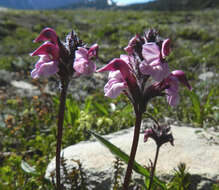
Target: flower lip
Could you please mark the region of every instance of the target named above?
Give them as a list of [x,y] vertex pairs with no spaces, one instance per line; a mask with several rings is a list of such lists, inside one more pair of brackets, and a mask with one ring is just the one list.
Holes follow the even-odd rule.
[[44,29],[43,29],[39,35],[33,42],[39,42],[48,41],[48,40],[54,44],[58,44],[58,37],[54,29],[48,27]]
[[43,77],[47,77],[56,73],[59,71],[58,64],[58,62],[56,61],[51,61],[47,62],[43,62],[38,65],[39,66],[35,65],[35,69],[31,72],[31,77],[35,79],[36,78],[38,78],[42,76]]

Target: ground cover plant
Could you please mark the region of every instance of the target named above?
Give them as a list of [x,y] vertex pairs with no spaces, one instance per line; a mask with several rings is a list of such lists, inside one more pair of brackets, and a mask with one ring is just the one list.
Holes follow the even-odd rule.
[[[211,10],[191,12],[148,12],[122,11],[106,11],[80,10],[76,11],[47,11],[43,12],[37,11],[12,11],[0,12],[0,69],[12,72],[17,80],[24,80],[39,86],[41,90],[41,95],[29,98],[16,96],[10,86],[10,82],[1,78],[1,116],[0,133],[1,139],[0,148],[1,170],[0,189],[48,189],[53,187],[43,176],[47,165],[55,154],[56,116],[58,101],[58,96],[44,93],[44,85],[55,79],[34,81],[29,77],[34,61],[27,55],[38,46],[32,42],[40,31],[47,26],[54,28],[59,36],[65,36],[73,27],[81,38],[89,44],[94,42],[100,43],[99,62],[105,64],[114,57],[119,57],[130,38],[136,33],[141,34],[146,28],[153,27],[157,29],[162,36],[169,36],[172,41],[172,51],[167,60],[172,71],[177,68],[184,70],[187,74],[188,79],[193,87],[195,95],[186,90],[181,90],[181,100],[178,107],[172,110],[166,107],[166,102],[161,99],[153,100],[153,104],[148,104],[148,110],[154,116],[161,118],[165,115],[181,122],[189,123],[206,128],[211,127],[216,128],[219,120],[219,90],[217,81],[218,77],[219,39],[217,35],[219,18],[218,10]],[[67,99],[67,110],[65,120],[65,129],[62,143],[64,147],[89,138],[90,134],[86,132],[89,128],[99,133],[104,134],[132,126],[133,114],[127,98],[122,95],[112,102],[104,98],[101,90],[90,87],[83,83],[85,92],[89,90],[89,96],[84,99],[76,97],[71,93]],[[25,160],[30,166],[35,166],[36,172],[35,177],[23,171],[21,167],[21,160]],[[214,72],[213,78],[204,80],[199,79],[201,74],[208,71]],[[93,119],[98,117],[98,121]]]

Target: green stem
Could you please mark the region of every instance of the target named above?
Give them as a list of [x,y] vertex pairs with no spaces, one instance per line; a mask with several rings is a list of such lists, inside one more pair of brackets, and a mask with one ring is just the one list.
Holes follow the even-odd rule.
[[132,172],[133,165],[135,158],[136,153],[138,145],[140,130],[142,118],[142,113],[140,112],[136,109],[135,108],[136,118],[135,124],[134,135],[132,145],[131,151],[129,159],[128,166],[127,168],[125,177],[123,186],[123,190],[128,190],[129,185]]
[[56,182],[57,190],[61,190],[63,189],[60,181],[60,156],[62,140],[63,122],[64,122],[65,104],[66,100],[67,90],[69,82],[64,80],[62,81],[61,82],[61,91],[60,100],[58,116],[57,131],[57,136],[56,153]]
[[153,182],[153,179],[156,167],[158,157],[159,153],[160,146],[157,146],[155,158],[153,167],[152,168],[152,169],[150,177],[150,182],[148,190],[150,190],[152,186]]

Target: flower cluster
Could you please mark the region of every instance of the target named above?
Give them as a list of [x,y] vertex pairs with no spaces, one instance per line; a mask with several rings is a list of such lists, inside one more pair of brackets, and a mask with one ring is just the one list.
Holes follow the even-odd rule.
[[[172,106],[176,106],[179,101],[178,89],[179,83],[186,85],[190,89],[192,88],[189,84],[183,71],[178,70],[170,72],[166,58],[170,52],[170,39],[161,40],[156,31],[154,30],[150,30],[143,36],[135,35],[129,42],[127,47],[125,47],[126,54],[112,60],[107,65],[102,68],[98,70],[98,72],[109,71],[109,80],[105,86],[104,91],[106,96],[113,98],[117,97],[122,91],[127,95],[134,105],[140,105],[142,110],[143,111],[149,100],[154,97],[159,96],[166,95],[168,103]],[[150,85],[146,85],[146,84],[150,77],[154,82]]]
[[161,126],[158,124],[150,128],[145,130],[144,133],[144,142],[145,142],[149,139],[147,138],[152,138],[156,143],[158,147],[159,147],[168,142],[170,142],[171,145],[175,145],[173,143],[174,140],[171,132],[170,131],[170,127],[167,125],[161,125]]
[[39,56],[39,59],[35,65],[34,69],[31,73],[32,78],[47,77],[57,73],[60,75],[71,76],[73,75],[78,76],[83,74],[88,75],[96,71],[96,67],[92,59],[93,57],[97,57],[98,53],[98,46],[96,43],[89,48],[86,47],[73,31],[67,36],[65,42],[60,41],[54,29],[49,28],[45,28],[33,42],[44,42],[40,47],[30,54],[32,56]]

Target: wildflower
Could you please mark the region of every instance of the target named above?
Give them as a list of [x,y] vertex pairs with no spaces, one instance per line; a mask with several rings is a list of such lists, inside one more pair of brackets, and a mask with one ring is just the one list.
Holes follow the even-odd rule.
[[134,53],[134,48],[139,37],[137,34],[136,36],[135,36],[129,41],[128,46],[123,49],[130,55]]
[[159,147],[168,142],[170,142],[172,146],[173,145],[173,141],[174,141],[172,134],[171,132],[170,134],[170,127],[168,125],[164,125],[160,126],[161,125],[158,124],[154,125],[154,126],[150,128],[145,130],[144,133],[144,142],[145,142],[149,139],[147,138],[152,138],[156,143],[158,147]]
[[[132,170],[138,143],[142,119],[142,115],[145,111],[148,103],[154,97],[167,95],[168,102],[171,106],[175,106],[178,102],[179,98],[178,91],[178,82],[182,83],[191,89],[183,71],[176,71],[170,72],[166,58],[170,52],[170,39],[161,40],[155,30],[148,30],[150,31],[143,36],[136,35],[131,39],[125,49],[128,55],[121,55],[120,58],[115,58],[105,66],[96,71],[99,72],[109,71],[108,81],[104,88],[105,97],[106,96],[113,98],[117,97],[122,91],[129,98],[133,105],[136,117],[134,133],[132,146],[123,186],[124,190],[128,189]],[[145,131],[145,142],[150,137],[154,139],[159,147],[164,143],[169,142],[173,145],[173,138],[171,133],[169,133],[170,129],[168,126],[161,126],[157,124],[152,128]],[[153,169],[149,186],[149,190],[151,187],[159,148],[157,150],[155,163]],[[154,80],[149,80],[151,78]]]
[[108,84],[106,84],[104,88],[105,96],[110,96],[108,97],[114,98],[118,96],[123,90],[125,90],[127,94],[134,93],[135,93],[136,87],[137,89],[136,79],[132,73],[132,70],[129,64],[129,58],[125,56],[121,55],[121,58],[117,58],[113,59],[110,63],[97,71],[97,72],[110,71]]
[[[58,114],[57,131],[56,156],[56,188],[54,189],[60,190],[64,188],[61,183],[60,168],[60,157],[63,127],[65,107],[66,101],[67,91],[70,80],[72,76],[79,76],[83,74],[90,74],[96,70],[96,65],[92,62],[91,58],[97,57],[98,51],[98,46],[99,45],[95,44],[88,49],[73,31],[66,36],[65,42],[60,41],[59,38],[54,30],[50,28],[45,28],[40,34],[33,42],[45,42],[32,53],[29,55],[34,56],[39,56],[39,59],[35,65],[35,67],[31,73],[32,78],[44,77],[48,77],[56,73],[59,77],[61,94],[60,92],[60,101]],[[42,110],[39,114],[43,114]]]
[[58,65],[59,53],[59,49],[55,45],[50,42],[45,42],[45,43],[32,53],[31,56],[39,56],[40,58],[35,65],[35,68],[31,73],[32,78],[38,78],[42,76],[44,77],[48,77],[58,72],[59,70]]
[[165,85],[168,87],[165,90],[167,97],[167,102],[172,106],[176,106],[178,103],[180,98],[179,95],[178,91],[179,87],[178,87],[180,82],[181,83],[186,86],[187,86],[190,91],[192,89],[190,85],[187,80],[184,72],[180,70],[176,70],[172,72],[171,73],[165,80]]
[[145,43],[143,46],[142,51],[142,55],[144,59],[141,63],[139,67],[142,74],[147,75],[151,75],[152,78],[156,81],[160,81],[164,79],[169,73],[169,71],[168,64],[164,61],[165,55],[166,57],[169,53],[169,49],[167,44],[168,44],[169,40],[165,40],[162,44],[162,54],[160,48],[157,44],[153,42]]
[[73,67],[78,74],[83,74],[88,75],[96,71],[96,66],[92,61],[91,59],[94,57],[97,57],[98,47],[98,46],[99,45],[95,44],[89,48],[89,50],[85,49],[87,48],[79,47],[76,51],[75,60],[73,65],[74,65]]

